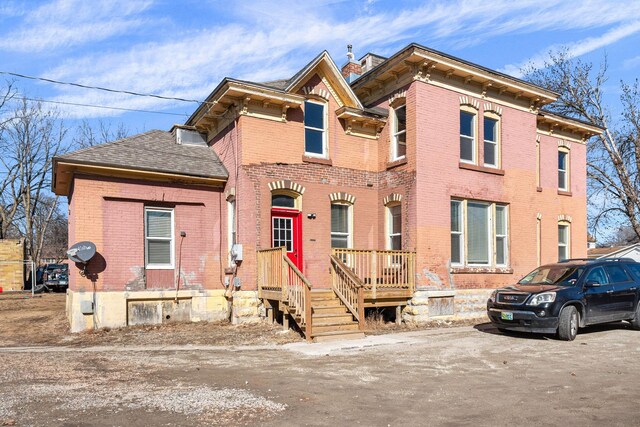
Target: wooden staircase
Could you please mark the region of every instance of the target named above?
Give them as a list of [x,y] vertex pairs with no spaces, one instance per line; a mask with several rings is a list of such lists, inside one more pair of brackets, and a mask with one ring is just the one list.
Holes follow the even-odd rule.
[[311,335],[313,342],[321,342],[337,340],[356,339],[364,338],[364,332],[359,329],[359,325],[341,302],[332,289],[314,289],[311,293],[312,321],[312,326]]

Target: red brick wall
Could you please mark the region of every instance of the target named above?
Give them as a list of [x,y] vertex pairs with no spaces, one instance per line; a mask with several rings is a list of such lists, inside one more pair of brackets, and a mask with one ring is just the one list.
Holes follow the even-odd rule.
[[[94,241],[98,254],[89,264],[89,272],[96,279],[96,290],[117,291],[165,288],[175,288],[175,270],[147,270],[145,275],[144,262],[144,206],[163,207],[173,207],[175,228],[174,242],[176,269],[180,259],[180,231],[186,232],[182,247],[180,288],[203,289],[221,289],[220,260],[220,189],[161,183],[152,183],[92,176],[75,176],[74,189],[70,203],[69,235],[71,243],[84,240]],[[91,281],[80,276],[79,269],[72,266],[70,277],[70,288],[75,291],[87,291],[92,289]]]

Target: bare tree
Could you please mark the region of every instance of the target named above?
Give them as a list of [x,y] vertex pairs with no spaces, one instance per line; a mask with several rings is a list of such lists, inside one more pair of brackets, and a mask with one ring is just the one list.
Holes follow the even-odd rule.
[[637,79],[633,86],[621,82],[620,110],[622,110],[618,119],[613,119],[604,99],[607,76],[607,62],[605,58],[598,69],[591,64],[572,57],[567,49],[553,54],[543,68],[525,70],[529,81],[559,93],[558,101],[548,107],[552,111],[589,122],[604,129],[602,133],[591,140],[588,145],[588,198],[592,215],[590,219],[591,228],[595,230],[601,225],[614,225],[618,228],[622,219],[624,225],[628,224],[635,235],[640,238],[640,199],[638,194],[640,175],[640,98]]
[[9,116],[0,135],[0,150],[3,154],[1,160],[3,171],[11,173],[10,184],[2,191],[2,234],[11,228],[17,229],[21,236],[25,238],[25,244],[31,258],[39,261],[44,240],[43,236],[57,206],[57,201],[51,202],[43,216],[41,210],[43,201],[47,199],[50,183],[52,159],[62,151],[66,130],[56,111],[44,109],[41,102],[33,102],[21,97],[15,103],[15,107]]
[[105,143],[125,138],[130,135],[128,130],[121,122],[114,130],[111,123],[106,123],[101,120],[99,120],[95,126],[92,126],[89,121],[83,120],[77,129],[74,137],[73,138],[73,147],[79,149],[86,148]]
[[33,217],[33,221],[35,233],[35,238],[41,248],[39,261],[44,258],[55,259],[58,263],[66,258],[66,251],[68,247],[68,222],[66,216],[61,212],[57,197],[49,195],[44,195],[41,199]]

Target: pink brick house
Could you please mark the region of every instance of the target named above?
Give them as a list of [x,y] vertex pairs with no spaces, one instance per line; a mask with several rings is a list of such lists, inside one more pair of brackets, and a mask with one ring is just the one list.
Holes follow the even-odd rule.
[[487,290],[513,282],[540,264],[567,257],[586,257],[586,140],[601,130],[595,126],[540,110],[556,99],[556,94],[523,81],[412,43],[388,59],[369,53],[356,62],[352,54],[341,71],[324,51],[290,79],[260,83],[225,78],[185,123],[167,132],[155,131],[55,158],[53,191],[70,197],[70,242],[94,240],[100,256],[88,264],[86,278],[77,271],[71,275],[67,309],[73,329],[186,319],[203,320],[226,318],[239,322],[266,316],[293,319],[308,338],[318,340],[345,334],[360,335],[365,307],[396,307],[397,319],[418,323],[432,318],[471,315],[474,299],[483,304]]

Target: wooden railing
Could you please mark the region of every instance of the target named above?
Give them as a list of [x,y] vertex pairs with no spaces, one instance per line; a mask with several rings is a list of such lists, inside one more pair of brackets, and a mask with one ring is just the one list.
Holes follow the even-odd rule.
[[[263,291],[279,291],[284,298],[284,291],[283,268],[285,262],[283,258],[283,248],[278,248],[274,248],[257,251],[257,255],[258,273],[257,277],[259,298],[262,298]],[[286,257],[286,252],[284,252],[284,256]]]
[[360,330],[364,330],[364,286],[362,282],[338,256],[331,255],[332,271],[332,287],[335,293],[358,322]]
[[377,289],[405,289],[413,292],[415,288],[415,253],[407,251],[375,250],[364,250],[332,248],[332,255],[341,260],[357,277],[361,279],[366,290],[371,290],[375,300]]
[[282,247],[262,250],[258,251],[258,287],[259,297],[262,298],[264,291],[278,291],[280,296],[279,301],[283,302],[294,319],[299,322],[307,340],[311,340],[312,336],[311,284],[287,256],[286,249]]

